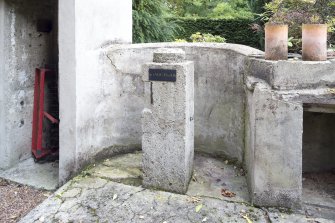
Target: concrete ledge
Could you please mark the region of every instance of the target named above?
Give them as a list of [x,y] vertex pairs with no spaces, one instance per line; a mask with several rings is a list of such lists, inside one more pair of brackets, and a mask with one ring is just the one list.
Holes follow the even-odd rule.
[[308,88],[325,87],[335,87],[335,60],[322,61],[318,62],[302,61],[291,60],[283,61],[269,61],[262,59],[254,58],[250,58],[247,68],[248,74],[267,81],[272,88],[277,90],[298,89]]

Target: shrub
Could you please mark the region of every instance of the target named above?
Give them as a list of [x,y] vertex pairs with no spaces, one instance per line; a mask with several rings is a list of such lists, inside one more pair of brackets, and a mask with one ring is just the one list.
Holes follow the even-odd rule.
[[199,32],[196,33],[191,35],[190,40],[191,38],[192,42],[212,42],[223,43],[227,40],[226,39],[218,35],[213,35],[208,33],[206,34],[202,34]]
[[182,30],[176,34],[176,38],[181,39],[185,39],[191,42],[190,36],[193,34],[198,32],[203,33],[210,33],[215,36],[216,35],[223,37],[229,43],[233,43],[246,45],[257,48],[260,48],[259,38],[255,32],[251,29],[250,25],[254,21],[251,19],[240,19],[242,18],[234,19],[222,19],[200,18],[178,18],[169,20],[176,22],[182,29]]
[[178,25],[174,21],[170,21],[165,18],[167,8],[163,0],[133,0],[133,43],[154,42],[164,42],[173,41],[175,35],[179,29]]
[[[302,24],[315,23],[327,23],[329,26],[329,32],[333,32],[335,23],[335,0],[274,0],[264,5],[265,12],[261,15],[262,19],[266,22],[281,24],[288,24],[289,28],[289,35],[291,40],[290,44],[292,45],[290,49],[291,52],[299,52],[301,49],[301,28]],[[329,42],[331,45],[334,41],[334,34],[330,35]]]

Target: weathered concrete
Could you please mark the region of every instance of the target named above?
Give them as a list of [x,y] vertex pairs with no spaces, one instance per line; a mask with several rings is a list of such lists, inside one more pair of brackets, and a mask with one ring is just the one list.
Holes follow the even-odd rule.
[[[154,62],[146,64],[143,69],[143,80],[148,88],[147,93],[145,96],[150,102],[142,112],[142,128],[143,132],[142,139],[142,149],[144,153],[143,159],[144,181],[144,186],[154,188],[159,188],[171,192],[186,193],[193,169],[194,147],[194,66],[193,62],[185,61],[185,52],[180,49],[161,49],[154,52]],[[150,81],[149,74],[150,69],[176,70],[176,82],[156,81]]]
[[[0,106],[0,142],[6,142],[5,141],[5,136],[6,138],[5,131],[5,110],[4,106],[2,106],[5,102],[4,92],[5,86],[5,77],[4,79],[5,73],[5,53],[6,55],[5,46],[6,42],[4,33],[8,32],[5,27],[5,12],[6,10],[4,0],[0,0]],[[5,145],[2,143],[0,145],[0,156],[3,157],[7,153],[7,149]],[[0,164],[0,170],[4,166],[8,166],[8,164]],[[4,162],[2,159],[1,163]]]
[[[25,223],[34,222],[122,222],[182,222],[247,222],[247,218],[253,222],[267,222],[284,223],[288,222],[305,223],[312,222],[329,223],[335,221],[321,218],[320,212],[310,213],[297,213],[291,214],[276,209],[256,208],[250,205],[242,198],[247,192],[245,186],[242,191],[238,188],[246,183],[239,169],[234,168],[230,163],[227,164],[222,160],[205,156],[196,156],[195,163],[195,174],[192,182],[193,190],[188,192],[189,196],[149,190],[138,187],[121,184],[115,182],[122,182],[131,184],[138,171],[141,171],[141,153],[118,156],[107,160],[85,171],[79,176],[73,179],[20,221]],[[226,188],[235,193],[237,198],[226,198],[221,195],[221,188]],[[202,188],[209,186],[203,195]],[[328,219],[333,219],[334,214],[330,214]],[[130,181],[125,181],[129,177]]]
[[248,104],[247,108],[249,116],[247,125],[246,156],[249,178],[249,184],[252,202],[257,205],[290,207],[300,205],[302,184],[302,133],[303,129],[302,124],[303,113],[302,104],[291,102],[286,102],[276,98],[274,96],[270,89],[258,82],[252,92],[248,92]]
[[31,186],[35,188],[54,191],[58,188],[58,162],[52,162],[40,164],[34,162],[33,158],[28,159],[21,162],[17,165],[9,169],[0,172],[0,177],[20,184],[27,185]]
[[246,132],[245,165],[248,171],[248,182],[252,201],[258,205],[292,207],[300,204],[302,193],[302,171],[323,171],[333,169],[334,155],[333,150],[334,146],[334,131],[333,126],[335,98],[332,92],[335,85],[335,78],[334,61],[318,62],[309,62],[296,60],[286,61],[266,61],[262,59],[251,58],[247,63],[246,70],[247,75],[245,81],[247,94],[246,119]]
[[267,81],[270,86],[274,89],[280,90],[293,89],[313,88],[322,87],[335,87],[335,60],[313,62],[309,61],[294,60],[280,61],[271,61],[260,59],[252,58],[254,59],[250,59],[248,66],[249,67],[248,71],[250,75]]
[[1,127],[0,156],[0,168],[7,168],[30,156],[31,140],[31,132],[33,97],[33,88],[35,68],[58,63],[57,58],[57,28],[52,29],[50,33],[40,32],[36,29],[38,19],[48,19],[52,21],[55,28],[57,26],[57,0],[40,1],[34,0],[29,2],[16,0],[10,1],[6,1],[2,0],[0,4],[0,21],[1,25],[0,30],[1,53],[0,58],[1,67],[0,80],[0,100],[1,104],[0,119]]
[[[124,146],[121,137],[113,138],[114,130],[115,125],[107,117],[110,112],[107,103],[119,110],[123,107],[116,106],[109,99],[105,90],[109,83],[104,81],[104,75],[109,75],[104,72],[101,58],[104,47],[109,44],[122,43],[130,43],[132,39],[132,13],[131,0],[122,1],[112,0],[102,0],[98,2],[91,0],[65,0],[59,2],[59,28],[60,68],[59,72],[60,98],[60,181],[63,182],[70,176],[86,164],[92,161],[95,156],[104,149],[111,148],[109,154],[120,149],[112,146]],[[124,148],[131,147],[134,143],[128,141],[127,147],[119,147]],[[120,136],[121,129],[116,136]]]
[[[195,154],[193,176],[186,194],[191,197],[209,197],[228,201],[233,202],[231,201],[242,203],[250,203],[245,176],[245,172],[241,167],[237,167],[234,163],[229,160],[224,160],[220,158],[213,158],[205,154]],[[143,185],[142,151],[128,154],[120,155],[110,158],[95,166],[87,170],[82,174],[101,178],[128,185],[135,186],[139,186]],[[235,193],[235,196],[227,197],[222,196],[221,191],[223,188]]]
[[[245,46],[230,44],[194,43],[158,43],[156,44],[141,44],[113,46],[106,49],[106,59],[108,56],[108,61],[104,62],[104,68],[103,89],[100,91],[105,94],[105,101],[114,101],[105,105],[106,110],[109,111],[106,115],[113,129],[111,137],[126,145],[129,142],[135,144],[140,144],[141,136],[141,113],[144,107],[144,86],[140,79],[142,72],[142,65],[153,60],[153,52],[159,48],[182,48],[186,53],[186,60],[194,61],[195,67],[195,143],[197,150],[213,154],[226,155],[237,159],[242,162],[243,158],[244,142],[244,108],[245,96],[243,84],[244,65],[247,55],[259,53],[261,51]],[[127,118],[123,115],[127,113]]]

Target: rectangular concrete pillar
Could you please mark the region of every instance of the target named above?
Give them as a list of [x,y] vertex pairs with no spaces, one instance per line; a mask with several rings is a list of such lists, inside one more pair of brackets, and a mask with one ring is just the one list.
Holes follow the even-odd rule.
[[143,79],[146,83],[146,96],[148,103],[147,107],[142,114],[142,127],[143,131],[142,142],[143,156],[144,186],[179,193],[186,193],[192,173],[194,153],[194,67],[193,62],[184,62],[185,54],[182,50],[174,49],[162,49],[154,53],[154,63],[144,65],[144,72]]
[[9,165],[5,162],[4,164],[7,151],[5,141],[5,114],[4,116],[5,109],[4,102],[5,104],[4,95],[4,86],[6,82],[4,77],[5,75],[5,43],[5,32],[6,34],[5,27],[5,4],[4,0],[0,0],[0,169],[5,167]]
[[103,81],[99,79],[103,72],[101,61],[104,56],[103,49],[111,43],[131,43],[132,39],[132,0],[126,0],[122,1],[116,0],[59,0],[59,95],[60,117],[60,145],[59,176],[61,184],[87,164],[92,162],[97,154],[104,149],[113,146],[107,143],[111,141],[106,137],[102,140],[97,131],[104,130],[109,123],[102,121],[104,120],[97,121],[97,114],[99,114],[99,107],[105,98],[102,91],[102,87]]
[[299,205],[301,200],[302,188],[302,142],[303,120],[303,109],[301,103],[284,101],[279,99],[268,89],[264,88],[258,83],[253,91],[248,91],[247,117],[246,146],[246,164],[248,171],[248,180],[253,204],[260,206],[278,206],[291,208]]

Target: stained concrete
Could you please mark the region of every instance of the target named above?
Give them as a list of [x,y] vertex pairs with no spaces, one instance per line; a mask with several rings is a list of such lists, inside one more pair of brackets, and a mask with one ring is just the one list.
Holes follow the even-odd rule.
[[40,164],[34,162],[33,157],[23,161],[11,168],[0,172],[0,177],[20,184],[27,185],[31,186],[35,188],[48,190],[52,191],[58,189],[58,162],[52,162]]
[[245,84],[247,94],[246,115],[246,130],[245,165],[248,171],[248,183],[253,204],[267,206],[300,207],[302,198],[302,172],[307,171],[322,171],[334,169],[334,133],[333,124],[335,98],[332,92],[335,84],[335,77],[334,60],[322,62],[309,62],[297,60],[279,61],[267,61],[263,59],[252,58],[247,62]]
[[270,61],[262,59],[256,58],[251,58],[248,62],[247,70],[250,75],[267,81],[268,84],[274,89],[279,90],[298,89],[324,87],[334,87],[335,73],[335,60],[321,61],[305,61],[297,60],[275,61]]
[[[143,132],[142,139],[143,161],[144,180],[143,185],[149,188],[158,188],[167,191],[180,193],[184,194],[187,190],[193,171],[194,147],[194,66],[193,62],[185,61],[185,52],[180,49],[161,49],[154,52],[154,63],[149,63],[144,65],[143,80],[148,88],[147,93],[145,96],[150,103],[146,104],[146,108],[142,111],[142,128]],[[154,81],[150,81],[150,69],[175,70],[176,82]]]
[[[326,223],[332,223],[334,215],[330,215],[328,219],[315,215],[307,215],[304,211],[292,213],[288,210],[271,208],[257,208],[248,204],[246,182],[242,171],[230,161],[201,155],[197,155],[195,161],[195,173],[191,185],[195,189],[190,189],[187,195],[182,195],[145,189],[141,187],[141,152],[113,157],[90,167],[61,188],[53,195],[22,219],[20,222],[66,222],[70,221],[79,222],[172,222],[188,223],[199,222],[250,222],[266,222],[284,223],[288,222],[305,223],[315,222]],[[221,195],[222,187],[236,193],[236,198],[226,198]]]
[[291,208],[299,206],[301,200],[302,178],[301,176],[302,172],[302,131],[303,109],[301,103],[293,102],[288,102],[275,98],[270,89],[265,85],[257,83],[252,93],[248,91],[248,99],[247,112],[248,116],[247,129],[246,152],[246,164],[248,172],[249,185],[252,201],[255,205],[266,206],[278,206]]
[[[125,143],[122,136],[127,130],[127,125],[118,125],[108,118],[110,114],[115,115],[109,106],[113,105],[113,109],[122,110],[122,105],[109,100],[109,95],[115,93],[111,85],[116,84],[108,81],[111,75],[105,72],[103,61],[108,58],[104,56],[104,50],[107,45],[131,43],[132,39],[132,0],[121,1],[117,0],[61,0],[59,4],[59,79],[60,121],[60,182],[65,183],[68,178],[73,175],[87,164],[93,161],[97,154],[104,149],[114,151],[131,147],[137,149],[139,144],[129,140]],[[137,104],[136,100],[128,100],[128,104]],[[113,116],[117,119],[125,115],[129,117],[126,112],[119,116]],[[128,84],[121,87],[128,92]],[[114,131],[115,127],[120,131]]]
[[[186,194],[195,197],[209,197],[223,200],[250,203],[245,176],[245,172],[242,168],[238,166],[232,161],[219,158],[213,158],[205,154],[196,154],[194,162],[194,170],[190,184]],[[83,175],[98,177],[116,182],[134,186],[139,186],[143,184],[142,152],[139,152],[116,156],[112,158],[104,160],[102,163],[91,167],[84,171]],[[235,193],[237,195],[230,198],[221,195],[221,189],[224,188]]]
[[[1,67],[0,74],[0,101],[1,105],[0,118],[0,168],[8,168],[22,160],[30,157],[33,102],[33,90],[35,70],[36,67],[43,67],[47,65],[57,69],[58,58],[57,37],[57,0],[37,1],[39,0],[25,1],[15,0],[9,1],[1,0],[0,7],[0,19],[2,24],[0,27],[0,39],[1,50],[0,63]],[[53,25],[53,29],[49,32],[42,32],[37,29],[37,24],[40,19],[46,19],[52,21]]]
[[244,110],[245,94],[243,86],[244,67],[247,56],[261,51],[245,46],[233,44],[195,43],[157,43],[153,44],[139,44],[110,46],[105,50],[104,75],[98,81],[103,84],[99,94],[104,94],[104,103],[102,111],[109,111],[104,113],[103,118],[108,120],[104,126],[111,131],[109,137],[111,143],[121,145],[132,143],[140,144],[142,132],[141,127],[141,113],[145,104],[144,91],[144,85],[141,81],[142,71],[142,65],[153,61],[153,52],[160,48],[182,48],[186,53],[186,60],[193,61],[195,65],[195,124],[195,143],[197,150],[213,154],[226,155],[237,159],[242,162],[244,146]]

